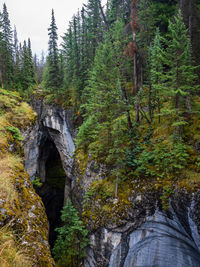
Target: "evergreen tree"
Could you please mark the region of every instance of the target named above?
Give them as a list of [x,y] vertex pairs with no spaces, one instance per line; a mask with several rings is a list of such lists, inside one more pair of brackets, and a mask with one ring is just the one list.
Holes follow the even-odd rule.
[[42,78],[44,69],[45,61],[45,55],[43,50],[41,53],[40,61],[38,58],[36,65],[37,63],[37,67],[35,69],[36,80],[39,85],[42,81]]
[[35,81],[34,77],[35,77],[34,67],[33,56],[32,57],[31,42],[29,37],[28,40],[28,45],[27,49],[28,55],[29,71],[30,83],[34,83]]
[[49,41],[48,44],[49,44],[48,48],[47,67],[47,76],[45,81],[45,86],[47,89],[54,90],[55,90],[57,93],[60,86],[59,71],[59,56],[57,42],[58,39],[56,22],[55,21],[54,10],[52,9],[51,23],[49,29],[48,27],[49,34],[48,32],[49,37]]
[[177,15],[169,22],[168,33],[168,38],[166,41],[167,47],[164,58],[165,58],[165,64],[167,65],[168,69],[165,75],[166,82],[165,83],[165,92],[166,96],[172,97],[173,101],[172,106],[175,110],[175,121],[174,126],[177,126],[180,135],[181,125],[185,125],[183,114],[186,111],[191,111],[190,96],[191,98],[192,93],[196,93],[198,89],[198,85],[195,85],[197,80],[197,76],[195,72],[196,67],[192,66],[191,51],[191,45],[189,36],[181,15],[181,11],[179,10]]
[[13,40],[12,31],[10,23],[9,16],[5,2],[3,6],[2,21],[2,34],[0,47],[1,61],[0,67],[1,69],[1,77],[2,87],[9,88],[12,86],[13,80]]
[[21,68],[22,76],[22,88],[25,90],[27,90],[31,84],[32,85],[35,82],[34,77],[35,76],[34,71],[34,65],[32,55],[30,39],[28,39],[28,46],[25,40],[24,43],[22,50],[22,70]]
[[3,54],[2,56],[3,49],[2,51],[3,45],[2,47],[3,43],[3,36],[2,21],[2,14],[0,10],[0,83],[2,87],[2,66],[3,62],[2,58],[3,60]]
[[88,241],[87,236],[88,233],[78,215],[78,213],[74,207],[69,199],[68,199],[66,204],[61,212],[61,219],[64,224],[62,227],[56,229],[58,236],[53,249],[53,253],[56,261],[58,261],[58,266],[64,266],[75,267],[82,266],[82,261],[85,255],[84,249],[88,245]]
[[[123,66],[123,50],[121,44],[123,44],[122,37],[123,23],[119,22],[116,22],[111,29],[112,36],[115,37],[113,42],[110,37],[110,32],[105,36],[105,40],[96,51],[93,67],[89,73],[88,85],[84,90],[84,96],[83,100],[85,104],[81,105],[86,114],[84,115],[86,119],[82,125],[78,134],[77,145],[80,148],[87,149],[89,144],[94,157],[103,156],[105,160],[110,161],[111,158],[109,154],[113,153],[114,143],[113,134],[117,136],[115,132],[112,133],[113,125],[114,121],[123,114],[128,112],[130,108],[128,104],[123,77],[122,76],[122,69],[125,75],[125,66]],[[128,129],[128,125],[126,123],[126,129]],[[116,151],[115,156],[119,155]],[[121,63],[119,68],[119,62]],[[112,153],[108,152],[112,150]]]
[[153,113],[156,107],[158,109],[159,123],[160,121],[161,104],[163,100],[163,83],[164,79],[163,74],[164,69],[163,64],[163,49],[161,43],[160,33],[158,28],[157,28],[155,37],[153,43],[153,44],[150,48],[150,63],[151,69],[150,73],[151,77],[151,82],[150,103],[150,113],[151,121],[153,118]]
[[63,54],[65,67],[64,72],[64,82],[63,86],[65,90],[69,90],[70,84],[72,84],[74,73],[74,56],[73,48],[74,50],[73,41],[73,37],[72,26],[70,22],[69,28],[67,32],[62,38],[63,38],[62,47],[62,52]]
[[19,90],[22,89],[21,81],[22,81],[21,73],[20,60],[20,55],[19,42],[18,40],[16,26],[14,29],[14,84],[15,88]]
[[130,6],[131,0],[111,0],[109,1],[108,1],[106,13],[107,17],[107,20],[110,26],[111,25],[117,20],[121,18],[126,25],[129,21],[130,11],[131,4]]
[[99,8],[98,1],[94,0],[88,0],[88,3],[86,7],[87,18],[86,21],[89,33],[89,38],[88,43],[89,47],[89,57],[92,63],[95,55],[95,51],[98,46],[98,44],[102,42],[103,38],[103,29],[101,13]]

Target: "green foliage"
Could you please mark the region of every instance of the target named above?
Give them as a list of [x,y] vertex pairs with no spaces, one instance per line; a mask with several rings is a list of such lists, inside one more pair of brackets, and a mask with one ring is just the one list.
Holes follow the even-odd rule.
[[100,131],[100,126],[97,122],[97,120],[94,115],[92,115],[80,126],[79,131],[77,135],[77,140],[76,144],[78,148],[82,148],[85,150],[87,149],[90,143],[92,143],[97,137],[99,129]]
[[160,35],[159,30],[157,27],[153,44],[150,48],[150,63],[151,67],[150,71],[151,77],[151,81],[152,87],[150,99],[151,105],[151,110],[150,115],[152,119],[153,117],[153,113],[155,108],[159,109],[158,110],[159,115],[160,113],[161,107],[163,99],[162,97],[163,95],[163,83],[164,79],[163,70],[164,70],[163,63],[163,50],[161,42],[161,38]]
[[41,178],[36,177],[35,178],[32,182],[32,183],[35,187],[39,187],[40,188],[43,184],[40,179]]
[[174,193],[174,192],[170,185],[167,185],[163,187],[163,189],[162,196],[160,198],[162,203],[162,207],[164,210],[168,210],[170,208],[169,201],[170,196]]
[[14,139],[18,141],[22,141],[23,139],[23,138],[19,129],[13,126],[7,126],[6,129],[10,132],[11,132],[12,135]]
[[90,189],[86,191],[83,197],[83,203],[82,201],[83,206],[86,205],[88,205],[86,204],[90,201],[91,197],[93,197],[94,196],[96,192],[95,193],[95,188],[90,188]]
[[8,97],[13,98],[19,101],[21,101],[21,98],[18,92],[14,91],[10,91],[0,88],[0,94],[7,96],[10,96]]
[[168,33],[168,38],[164,40],[167,47],[164,54],[164,63],[167,65],[168,69],[165,75],[165,84],[163,85],[165,89],[165,95],[173,97],[173,105],[178,113],[177,121],[181,115],[181,112],[186,105],[187,109],[186,100],[188,96],[190,97],[194,92],[195,94],[200,87],[196,85],[197,77],[195,71],[196,67],[192,66],[191,51],[191,46],[190,39],[188,35],[188,31],[186,28],[181,15],[181,11],[179,10],[177,15],[169,22]]
[[5,2],[3,5],[2,20],[2,34],[0,40],[0,64],[1,76],[1,80],[2,86],[6,89],[8,89],[12,87],[13,83],[13,52],[12,37],[12,33],[11,24],[9,18],[9,16]]
[[126,152],[127,155],[126,160],[126,164],[130,167],[134,169],[135,175],[141,178],[148,177],[148,178],[155,177],[158,179],[168,179],[173,177],[175,180],[183,169],[186,168],[189,157],[187,150],[187,146],[180,139],[174,140],[172,136],[167,139],[161,138],[156,142],[151,139],[145,137],[141,139],[139,132],[134,139],[134,147]]
[[3,11],[1,16],[0,29],[0,71],[1,75],[0,76],[0,80],[2,87],[6,89],[10,89],[14,88],[20,92],[26,90],[31,85],[35,83],[34,77],[35,75],[33,65],[33,61],[31,47],[30,39],[28,39],[28,45],[26,45],[26,41],[24,41],[23,47],[18,41],[16,27],[14,30],[14,41],[13,38],[13,33],[6,5],[4,3],[3,7]]
[[[124,151],[119,146],[121,140],[127,138],[123,138],[123,134],[128,128],[124,114],[129,108],[127,101],[127,98],[125,101],[123,94],[124,81],[120,80],[120,70],[117,66],[118,60],[124,63],[124,59],[122,51],[124,44],[122,38],[122,34],[124,25],[121,21],[117,21],[113,26],[111,30],[113,38],[114,36],[116,40],[112,42],[108,33],[105,37],[105,40],[99,47],[96,52],[93,67],[89,74],[88,85],[84,88],[83,98],[85,102],[82,106],[82,110],[85,111],[85,116],[86,118],[79,130],[77,138],[77,144],[79,148],[81,147],[84,149],[89,148],[93,155],[97,160],[100,159],[105,161],[109,164],[116,164],[115,160],[117,156],[122,155],[121,151]],[[115,143],[113,143],[115,137],[117,137]],[[122,64],[125,68],[128,66]],[[119,129],[122,125],[122,131]],[[122,141],[121,144],[123,146]]]
[[58,260],[58,266],[67,266],[76,267],[81,266],[82,261],[85,256],[85,249],[88,244],[88,239],[87,237],[88,233],[78,215],[78,213],[72,205],[71,201],[68,199],[66,204],[61,212],[61,219],[64,224],[62,227],[56,229],[58,236],[53,249],[53,254],[57,262]]
[[155,167],[158,172],[160,177],[164,178],[169,177],[172,173],[176,178],[176,174],[177,176],[183,168],[184,169],[187,164],[187,161],[189,157],[189,155],[187,152],[187,147],[184,143],[179,140],[173,142],[169,140],[166,142],[164,139],[163,141],[156,145],[153,151],[153,163]]
[[61,86],[61,82],[59,68],[59,57],[57,41],[58,39],[56,22],[55,21],[54,11],[52,8],[51,23],[49,29],[48,27],[49,34],[48,32],[49,38],[48,55],[47,60],[46,71],[44,77],[43,83],[45,88],[56,93],[57,93],[59,89]]
[[[25,40],[22,49],[21,58],[22,56],[22,65],[20,71],[21,72],[20,75],[21,75],[20,80],[20,84],[23,91],[22,90],[22,94],[24,90],[26,95],[30,93],[31,84],[32,86],[35,82],[34,75],[35,75],[34,70],[33,60],[31,48],[31,43],[29,38],[28,41],[28,46]],[[20,91],[20,87],[18,84],[18,88]],[[29,91],[29,92],[27,92],[25,91]]]
[[[172,121],[172,125],[174,128],[174,132],[177,136],[181,137],[183,134],[184,127],[187,123],[184,117],[184,112],[191,112],[191,97],[198,92],[199,88],[197,84],[197,75],[195,74],[196,68],[192,64],[190,39],[188,35],[188,32],[183,21],[180,10],[179,10],[177,15],[171,20],[169,22],[168,32],[165,38],[161,38],[158,29],[157,29],[155,38],[152,47],[150,48],[151,80],[152,89],[150,93],[150,111],[151,119],[153,116],[153,112],[156,106],[158,110],[159,123],[161,116],[165,116],[171,114]],[[162,49],[165,45],[166,49]],[[167,103],[164,108],[164,103]]]

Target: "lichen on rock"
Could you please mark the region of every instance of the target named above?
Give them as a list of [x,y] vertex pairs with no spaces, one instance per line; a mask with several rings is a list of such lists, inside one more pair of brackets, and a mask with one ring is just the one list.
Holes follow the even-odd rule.
[[24,168],[23,159],[23,150],[19,141],[7,127],[14,127],[21,130],[31,125],[35,121],[36,114],[27,103],[23,103],[18,93],[1,89],[0,94],[0,167],[1,176],[0,177],[0,235],[2,238],[0,244],[0,249],[1,253],[0,262],[0,266],[55,266],[54,261],[51,255],[50,248],[48,242],[48,224],[44,206],[40,198],[35,191],[28,175]]

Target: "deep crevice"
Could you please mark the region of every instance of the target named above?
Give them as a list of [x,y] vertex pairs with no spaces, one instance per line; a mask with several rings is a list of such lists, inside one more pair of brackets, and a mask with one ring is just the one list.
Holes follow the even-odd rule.
[[49,242],[52,249],[55,242],[57,235],[55,229],[61,225],[61,211],[63,207],[64,197],[64,189],[65,185],[66,175],[64,171],[59,153],[54,143],[49,136],[42,144],[40,148],[39,167],[39,171],[38,175],[43,183],[42,187],[35,190],[41,198],[44,204],[49,223]]

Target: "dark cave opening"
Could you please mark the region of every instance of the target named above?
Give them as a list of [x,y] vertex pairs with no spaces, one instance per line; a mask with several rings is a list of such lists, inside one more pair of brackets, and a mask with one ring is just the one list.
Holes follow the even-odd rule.
[[40,197],[41,197],[45,207],[49,223],[49,243],[52,249],[57,237],[57,233],[55,230],[56,228],[61,226],[61,211],[63,207],[64,197],[64,191],[66,176],[64,169],[63,170],[61,159],[58,151],[53,141],[48,138],[43,144],[40,149],[39,168],[39,176],[43,184],[41,188],[37,188],[36,190]]

